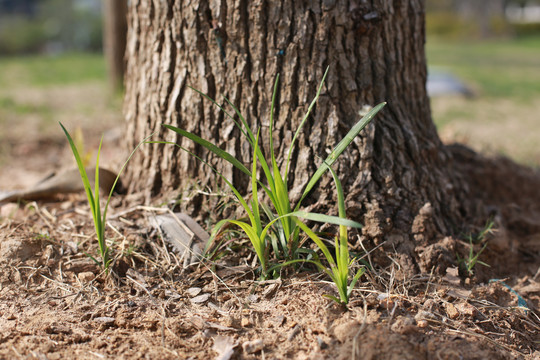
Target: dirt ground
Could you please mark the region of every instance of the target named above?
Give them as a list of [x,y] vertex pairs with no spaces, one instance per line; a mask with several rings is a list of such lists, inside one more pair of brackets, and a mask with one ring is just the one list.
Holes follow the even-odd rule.
[[[336,294],[336,289],[319,273],[305,271],[273,281],[259,282],[253,272],[254,257],[246,246],[216,262],[206,262],[185,268],[175,251],[164,243],[149,221],[157,209],[137,207],[137,199],[129,196],[114,196],[111,206],[107,234],[115,258],[110,275],[106,275],[85,254],[98,254],[90,212],[82,193],[52,201],[0,204],[0,359],[285,359],[540,359],[540,280],[538,239],[527,239],[538,247],[525,252],[513,247],[504,257],[493,253],[490,244],[507,243],[508,233],[501,229],[490,236],[487,247],[480,259],[492,267],[476,264],[474,278],[463,280],[454,264],[442,276],[428,273],[408,278],[400,277],[397,263],[368,272],[361,279],[347,308],[336,305],[321,295]],[[28,134],[26,129],[36,128],[14,117],[2,129],[0,165],[0,191],[26,188],[62,164],[67,167],[74,165],[66,143],[56,125]],[[101,133],[119,116],[106,109],[104,91],[90,86],[83,95],[74,98],[51,91],[28,97],[39,103],[53,104],[59,99],[70,105],[58,118],[71,129],[77,122],[85,123],[86,145],[97,144]],[[117,144],[121,132],[107,130],[101,163],[116,171],[122,160]],[[91,109],[99,109],[87,119],[73,119],[74,107],[90,107],[77,102],[81,99],[91,99]],[[465,254],[468,246],[467,240],[446,238],[446,243]],[[372,257],[393,257],[374,251]],[[74,89],[64,89],[69,95]]]
[[[253,272],[253,256],[246,247],[238,254],[231,254],[217,262],[200,264],[185,268],[175,252],[162,242],[148,220],[157,210],[133,206],[136,200],[120,196],[113,198],[107,235],[116,258],[109,277],[85,255],[97,253],[92,220],[83,194],[75,194],[54,202],[35,202],[0,205],[0,358],[7,359],[140,359],[415,359],[540,359],[540,275],[538,259],[525,256],[519,260],[523,266],[505,269],[502,273],[484,273],[488,268],[478,264],[474,270],[484,275],[464,281],[458,277],[458,268],[450,267],[445,275],[424,274],[409,278],[398,278],[396,265],[368,272],[357,287],[347,308],[336,305],[320,295],[337,293],[331,283],[318,273],[306,271],[274,281],[258,282]],[[22,187],[21,179],[38,179],[44,171],[38,166],[53,159],[67,159],[69,154],[65,144],[43,140],[28,162],[28,143],[15,144],[3,166],[12,176],[2,173],[2,189]],[[113,137],[104,146],[111,162],[117,149]],[[481,259],[499,270],[502,266],[487,252]],[[448,239],[458,247],[468,245],[461,239]]]

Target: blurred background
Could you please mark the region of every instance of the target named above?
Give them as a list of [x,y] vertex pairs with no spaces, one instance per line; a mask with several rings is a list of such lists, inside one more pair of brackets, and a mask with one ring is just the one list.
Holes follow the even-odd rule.
[[[56,122],[61,121],[69,128],[84,134],[88,144],[96,145],[102,132],[108,129],[107,138],[114,142],[120,136],[108,130],[121,125],[123,48],[125,44],[125,1],[103,0],[0,0],[0,169],[0,183],[8,181],[5,169],[10,165],[10,159],[28,155],[28,166],[35,170],[45,166],[43,159],[32,165],[32,153],[64,148],[65,140]],[[429,70],[428,90],[430,94],[433,118],[445,142],[461,141],[479,151],[508,156],[519,162],[538,168],[540,161],[540,0],[426,0],[427,55]],[[50,151],[50,161],[58,161],[58,151]]]
[[426,51],[429,72],[428,91],[431,97],[432,115],[443,141],[464,143],[477,150],[492,155],[504,155],[524,164],[536,167],[540,166],[540,0],[426,0],[426,26],[427,36]]
[[125,47],[126,22],[125,18],[127,1],[104,0],[0,0],[0,189],[26,188],[58,167],[74,165],[58,122],[62,122],[74,136],[84,157],[90,162],[94,159],[101,135],[105,133],[101,161],[112,170],[122,163],[124,155],[118,156],[118,147],[122,122],[122,89],[123,51]]

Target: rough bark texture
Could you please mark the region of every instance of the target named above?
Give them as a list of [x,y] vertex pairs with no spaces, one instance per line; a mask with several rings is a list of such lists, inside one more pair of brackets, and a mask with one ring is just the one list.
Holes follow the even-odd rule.
[[[127,120],[127,147],[131,149],[148,134],[156,130],[155,139],[177,142],[206,158],[208,153],[159,126],[163,123],[171,124],[199,134],[249,163],[251,151],[231,121],[217,108],[190,89],[189,84],[221,102],[224,96],[237,106],[250,123],[266,132],[272,89],[276,74],[280,74],[279,98],[276,110],[277,123],[274,140],[281,148],[280,157],[285,157],[287,147],[328,65],[330,70],[318,103],[307,123],[294,153],[290,182],[298,195],[320,161],[359,118],[359,112],[365,106],[387,101],[388,105],[362,133],[338,162],[337,169],[345,187],[349,216],[366,224],[361,236],[376,242],[386,240],[386,247],[395,251],[405,271],[416,269],[423,250],[442,236],[458,231],[465,212],[461,207],[466,189],[453,171],[451,155],[440,142],[430,115],[429,101],[425,90],[426,66],[424,51],[424,5],[422,0],[314,1],[213,0],[208,2],[135,0],[130,2],[125,113]],[[143,146],[130,167],[128,183],[131,191],[143,191],[147,201],[187,186],[195,179],[203,186],[214,184],[215,176],[194,159],[174,146]],[[319,209],[333,208],[333,185],[327,177],[312,195],[312,204]],[[247,189],[247,180],[217,159],[211,157],[209,161],[242,188]]]

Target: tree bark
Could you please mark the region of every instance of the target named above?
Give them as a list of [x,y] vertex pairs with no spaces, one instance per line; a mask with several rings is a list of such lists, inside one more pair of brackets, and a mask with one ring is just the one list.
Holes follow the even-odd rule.
[[[453,168],[451,154],[440,141],[431,118],[429,102],[425,86],[427,72],[424,50],[424,5],[422,0],[316,1],[213,0],[208,2],[135,0],[130,2],[125,110],[127,125],[126,145],[131,150],[144,137],[155,131],[154,139],[176,142],[207,159],[244,191],[248,186],[246,179],[226,164],[190,142],[161,127],[162,122],[194,132],[249,163],[252,153],[232,122],[217,108],[190,89],[188,85],[200,90],[221,103],[224,96],[237,106],[249,123],[262,130],[264,148],[269,146],[263,135],[268,129],[269,109],[275,76],[280,73],[279,95],[276,108],[274,141],[280,149],[279,158],[284,159],[293,135],[315,93],[326,67],[330,69],[320,98],[302,133],[292,157],[290,183],[297,198],[320,162],[358,119],[363,107],[385,101],[389,103],[342,156],[335,167],[344,185],[349,217],[366,224],[359,238],[379,243],[386,240],[385,247],[394,251],[405,272],[411,273],[429,266],[431,260],[422,261],[422,252],[442,237],[461,230],[464,217],[471,211],[465,207],[466,187]],[[130,165],[127,182],[131,191],[143,192],[148,203],[196,182],[202,187],[215,185],[216,176],[192,157],[173,146],[151,145],[142,147]],[[331,177],[326,177],[311,196],[311,207],[323,211],[334,209],[335,199]],[[198,203],[190,209],[196,212]]]

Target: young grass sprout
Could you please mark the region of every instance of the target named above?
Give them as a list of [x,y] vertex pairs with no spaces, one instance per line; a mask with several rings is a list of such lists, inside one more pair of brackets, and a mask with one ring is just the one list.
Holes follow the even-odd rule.
[[[353,277],[349,285],[349,278],[351,266],[354,260],[350,260],[348,245],[348,235],[347,226],[343,225],[339,225],[339,233],[335,240],[335,261],[327,247],[317,234],[316,234],[303,223],[300,220],[296,219],[298,225],[317,245],[321,250],[330,266],[330,269],[324,266],[318,259],[310,261],[327,274],[332,280],[336,286],[339,294],[339,298],[332,295],[324,295],[338,303],[347,304],[356,283],[361,276],[365,271],[364,267],[360,268]],[[328,167],[334,179],[335,184],[338,197],[338,209],[340,218],[346,218],[343,190],[340,181],[334,170]]]
[[89,178],[87,174],[83,160],[80,155],[74,141],[64,126],[60,124],[67,138],[77,164],[86,194],[92,215],[99,249],[99,254],[101,258],[101,262],[92,256],[88,255],[92,260],[101,265],[108,272],[111,261],[110,250],[106,242],[105,233],[106,218],[108,206],[113,193],[120,176],[131,158],[137,149],[150,138],[153,134],[149,136],[136,146],[123,165],[112,186],[105,205],[102,212],[100,203],[99,170],[99,164],[100,154],[103,138],[103,136],[100,141],[97,153],[95,169],[94,186],[94,192],[92,189]]
[[481,232],[475,236],[469,235],[467,237],[469,241],[469,252],[466,256],[462,258],[457,254],[458,267],[460,271],[464,276],[469,277],[474,276],[474,269],[478,263],[479,264],[488,267],[491,265],[479,260],[479,257],[484,250],[485,250],[487,246],[487,241],[475,255],[474,250],[474,245],[482,243],[485,239],[487,235],[493,232],[494,221],[490,220]]
[[[279,77],[275,81],[270,110],[269,133],[268,131],[269,154],[266,158],[259,144],[260,129],[255,133],[237,108],[226,98],[227,103],[233,108],[239,121],[215,101],[205,94],[195,89],[194,90],[216,105],[234,122],[251,146],[253,153],[250,169],[229,153],[208,141],[194,134],[171,125],[163,126],[202,146],[250,177],[251,183],[251,200],[247,202],[237,189],[225,177],[203,160],[196,157],[211,168],[230,188],[247,214],[247,221],[231,219],[222,220],[217,223],[212,233],[209,246],[225,224],[233,224],[241,228],[249,238],[260,262],[262,278],[277,276],[274,271],[283,266],[304,260],[299,257],[304,249],[300,249],[300,239],[302,231],[315,241],[331,264],[333,260],[324,244],[314,239],[320,239],[299,219],[335,224],[340,226],[340,236],[336,243],[337,264],[334,262],[329,273],[334,281],[339,282],[340,302],[347,302],[349,290],[343,290],[344,272],[350,266],[347,242],[347,227],[362,227],[359,223],[346,219],[344,204],[340,204],[340,216],[332,216],[301,211],[299,206],[325,172],[329,170],[334,174],[331,166],[358,134],[386,104],[382,103],[376,106],[358,121],[327,157],[309,181],[300,199],[293,208],[288,186],[288,175],[290,170],[291,158],[296,141],[320,94],[328,71],[327,69],[319,86],[316,95],[299,125],[290,144],[284,168],[280,169],[275,154],[273,139],[274,113]],[[272,206],[260,202],[258,191],[260,187],[269,200]],[[270,248],[273,252],[278,263],[270,264]],[[166,143],[178,146],[189,153],[196,156],[176,143],[156,141],[152,143]],[[257,170],[262,168],[263,180],[257,179]],[[336,184],[341,197],[343,197],[341,186]],[[353,287],[360,274],[352,281]]]

